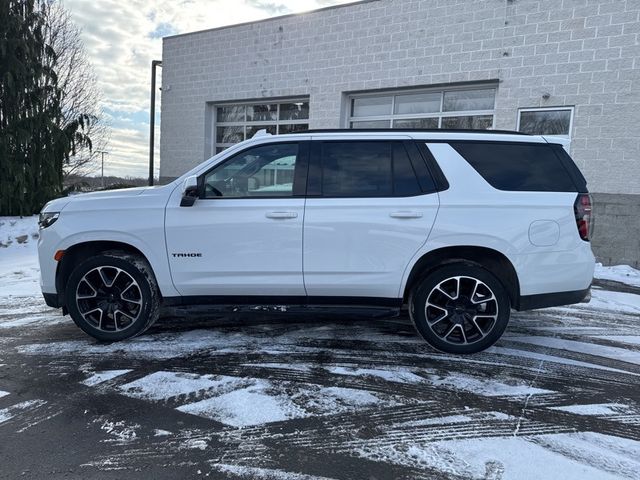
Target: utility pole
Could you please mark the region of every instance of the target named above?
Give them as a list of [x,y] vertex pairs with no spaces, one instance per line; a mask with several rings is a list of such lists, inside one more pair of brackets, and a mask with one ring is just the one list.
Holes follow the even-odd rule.
[[108,151],[98,150],[96,150],[96,153],[100,153],[101,155],[101,186],[103,190],[105,186],[104,181],[104,155],[109,153]]
[[153,186],[154,182],[154,154],[155,120],[155,106],[156,84],[156,67],[162,66],[162,61],[158,60],[153,60],[151,66],[152,66],[151,79],[151,88],[150,111],[150,129],[149,160],[149,177],[148,182],[149,186]]

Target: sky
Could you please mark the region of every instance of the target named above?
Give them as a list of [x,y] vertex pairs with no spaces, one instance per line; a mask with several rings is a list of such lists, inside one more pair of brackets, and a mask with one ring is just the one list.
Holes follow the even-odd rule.
[[[150,83],[152,59],[162,59],[162,37],[261,19],[284,14],[295,13],[338,4],[350,3],[352,0],[109,0],[62,0],[75,22],[82,30],[82,35],[89,59],[93,63],[103,97],[103,107],[107,120],[111,125],[110,141],[106,149],[110,153],[105,156],[105,175],[137,177],[146,177],[148,173]],[[159,128],[161,105],[161,97],[157,94],[156,139],[156,177],[159,170]]]

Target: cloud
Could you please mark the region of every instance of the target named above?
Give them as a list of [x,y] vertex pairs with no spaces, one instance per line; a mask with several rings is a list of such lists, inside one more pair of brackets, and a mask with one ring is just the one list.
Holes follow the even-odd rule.
[[[124,2],[120,0],[103,0],[90,2],[85,0],[65,0],[64,4],[71,11],[73,19],[83,30],[82,36],[90,59],[94,65],[104,100],[104,107],[113,126],[110,145],[106,148],[112,153],[105,159],[105,173],[112,175],[123,175],[144,177],[148,175],[149,107],[151,61],[162,57],[162,36],[183,33],[256,20],[282,14],[300,12],[336,4],[351,3],[347,0],[132,0]],[[155,138],[159,141],[159,130]],[[155,159],[159,159],[158,148]]]

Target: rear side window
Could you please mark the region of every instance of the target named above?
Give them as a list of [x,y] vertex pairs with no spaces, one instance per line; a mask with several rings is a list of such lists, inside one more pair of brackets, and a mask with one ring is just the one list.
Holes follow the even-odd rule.
[[322,174],[321,191],[323,196],[330,197],[377,197],[410,196],[422,194],[421,186],[416,176],[412,162],[404,146],[399,142],[377,141],[350,141],[348,142],[323,142],[321,149],[321,160]]
[[392,156],[391,143],[385,142],[334,142],[322,144],[322,192],[324,196],[353,196],[357,197],[368,196],[376,197],[385,196],[392,196]]
[[572,159],[562,146],[559,144],[551,144],[552,148],[558,157],[562,162],[566,170],[567,170],[579,192],[588,194],[587,183],[585,178]]
[[422,191],[411,161],[404,147],[401,143],[397,142],[393,144],[393,165],[394,187],[394,196],[408,196],[419,195]]
[[549,144],[524,143],[478,142],[451,142],[450,145],[490,184],[497,189],[511,191],[541,191],[576,192],[577,188],[567,170],[560,159]]

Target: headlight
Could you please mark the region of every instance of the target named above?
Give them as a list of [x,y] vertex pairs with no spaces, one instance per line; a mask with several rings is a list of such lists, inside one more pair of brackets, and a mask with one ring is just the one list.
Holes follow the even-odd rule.
[[38,224],[40,229],[46,228],[53,224],[59,217],[59,212],[47,212],[45,213],[40,213],[39,218]]

